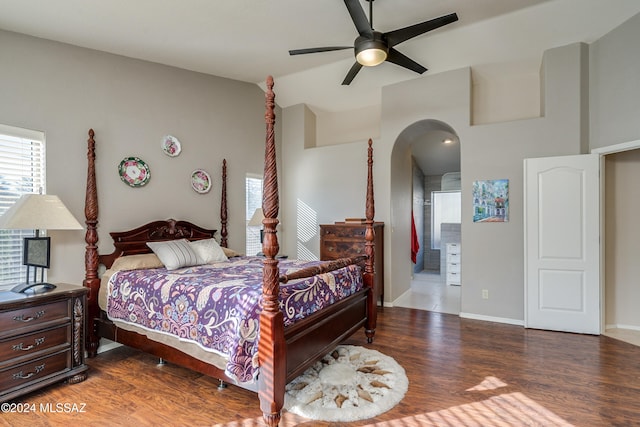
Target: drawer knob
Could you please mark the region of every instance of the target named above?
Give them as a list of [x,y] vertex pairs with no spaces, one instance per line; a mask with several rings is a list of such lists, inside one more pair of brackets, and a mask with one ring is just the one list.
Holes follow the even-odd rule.
[[45,310],[41,310],[36,313],[35,316],[31,316],[25,317],[25,315],[15,316],[13,318],[14,321],[29,322],[37,319],[41,317],[45,314]]
[[27,374],[26,375],[21,371],[17,373],[13,374],[13,379],[27,379],[39,373],[44,370],[45,366],[44,362],[42,365],[39,365],[35,367],[35,371]]
[[28,351],[44,343],[45,341],[45,337],[41,337],[34,340],[34,344],[24,347],[22,342],[21,344],[15,345],[12,346],[12,350],[17,351]]

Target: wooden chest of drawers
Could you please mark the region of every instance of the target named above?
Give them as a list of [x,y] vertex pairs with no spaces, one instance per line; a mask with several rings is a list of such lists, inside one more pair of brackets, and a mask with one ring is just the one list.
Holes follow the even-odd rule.
[[58,381],[66,380],[71,383],[80,382],[86,378],[87,367],[84,362],[85,306],[88,289],[80,286],[58,284],[56,290],[38,294],[19,294],[8,292],[0,292],[0,402],[10,400]]
[[[342,222],[337,222],[333,224],[324,224],[320,225],[320,260],[330,260],[347,257],[351,257],[365,254],[365,238],[366,224],[354,224]],[[376,292],[380,297],[382,304],[384,303],[384,266],[383,235],[384,223],[377,221],[374,225],[375,236],[374,243],[374,250],[375,286]]]

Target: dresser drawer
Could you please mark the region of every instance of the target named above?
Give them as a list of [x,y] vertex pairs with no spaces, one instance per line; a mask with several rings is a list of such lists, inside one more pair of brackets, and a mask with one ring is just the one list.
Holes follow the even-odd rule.
[[450,285],[460,285],[461,283],[461,278],[460,273],[451,272],[447,272],[446,279],[446,283]]
[[363,255],[365,254],[365,246],[364,242],[354,242],[334,240],[325,240],[321,246],[322,255],[326,259],[333,259]]
[[461,259],[461,257],[459,253],[455,253],[457,254],[448,254],[446,255],[446,259],[447,263],[456,263],[456,264],[460,263]]
[[457,243],[448,243],[446,246],[446,253],[449,254],[457,254],[459,255],[461,251],[461,244]]
[[321,238],[325,238],[329,239],[334,238],[342,239],[343,238],[351,240],[360,240],[364,241],[366,230],[366,226],[324,226],[324,224],[321,228]]
[[460,264],[458,263],[453,263],[449,262],[451,263],[447,263],[447,273],[460,273]]
[[36,326],[57,320],[66,321],[69,317],[68,300],[62,300],[56,302],[8,311],[0,312],[0,336],[8,336],[9,332],[19,328]]
[[4,340],[0,344],[0,369],[7,363],[15,364],[19,362],[19,359],[32,357],[49,349],[63,345],[70,345],[71,341],[71,324],[66,324],[54,328],[38,331]]
[[70,349],[62,352],[38,359],[0,371],[0,388],[3,392],[8,393],[15,389],[24,387],[31,383],[37,382],[44,379],[49,376],[68,370],[70,365]]

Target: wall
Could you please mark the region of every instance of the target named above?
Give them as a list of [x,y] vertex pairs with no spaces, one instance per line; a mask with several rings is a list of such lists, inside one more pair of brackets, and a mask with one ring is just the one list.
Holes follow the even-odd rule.
[[[471,189],[474,180],[506,178],[510,180],[510,198],[511,216],[508,223],[474,224],[470,213],[462,216],[462,243],[464,254],[462,265],[462,301],[461,312],[463,316],[485,318],[519,323],[524,318],[523,251],[522,175],[523,158],[532,157],[574,154],[580,153],[584,136],[581,129],[585,105],[581,90],[584,83],[587,52],[586,45],[576,44],[545,51],[541,72],[542,76],[546,116],[535,119],[471,126],[469,116],[471,90],[469,86],[471,70],[467,69],[418,79],[385,88],[383,111],[405,110],[408,114],[384,116],[383,136],[401,135],[402,130],[417,120],[426,118],[440,120],[450,125],[459,136],[461,148],[462,196],[462,212],[472,212]],[[392,238],[392,248],[401,248],[407,238],[398,232]],[[405,172],[392,168],[392,181],[404,182]],[[393,225],[395,230],[404,229],[403,214],[399,214]],[[404,204],[392,196],[391,205],[400,213]],[[491,298],[485,301],[481,298],[482,289],[487,289]],[[392,249],[392,265],[403,263],[402,257],[396,260]],[[399,136],[396,145],[402,143]]]
[[[640,300],[640,289],[638,285],[638,260],[640,249],[638,245],[638,222],[635,214],[638,210],[638,163],[640,159],[639,150],[606,155],[605,170],[606,177],[605,184],[606,209],[605,215],[605,326],[640,329],[640,317],[635,308]],[[590,47],[590,92],[590,145],[591,149],[613,146],[621,146],[640,139],[640,78],[638,72],[640,68],[640,47],[637,42],[640,37],[640,15],[635,15],[623,24],[595,42]]]
[[424,257],[424,265],[425,269],[434,272],[441,272],[441,249],[431,249],[431,240],[432,236],[431,229],[432,216],[431,195],[432,191],[441,191],[442,175],[427,175],[425,178],[425,194],[427,195],[427,199],[423,208],[425,220],[424,225],[424,241],[423,245],[425,254]]
[[[46,135],[48,193],[59,195],[80,223],[84,223],[84,202],[86,175],[86,144],[88,128],[96,131],[97,179],[100,206],[99,249],[103,252],[112,251],[108,231],[128,229],[148,221],[173,217],[190,220],[202,226],[219,229],[221,163],[224,157],[228,162],[229,224],[230,247],[244,248],[244,178],[246,173],[262,173],[264,148],[264,92],[256,85],[211,76],[12,33],[0,31],[0,51],[5,59],[0,70],[0,122],[8,125],[44,131]],[[84,276],[84,231],[52,232],[52,265],[48,280],[80,283]],[[125,156],[139,156],[151,167],[151,179],[145,187],[132,188],[122,183],[117,172],[118,165]],[[197,168],[207,169],[213,180],[213,189],[203,196],[190,189],[190,173]],[[182,142],[182,153],[173,159],[160,150],[161,137],[171,133]]]
[[[523,205],[522,186],[523,158],[585,154],[589,149],[640,139],[640,101],[640,88],[638,84],[640,17],[636,16],[591,45],[577,43],[548,50],[543,55],[539,79],[539,117],[472,126],[472,67],[429,75],[383,88],[380,136],[375,142],[376,219],[385,221],[385,295],[389,304],[409,288],[411,265],[409,260],[411,189],[411,142],[401,136],[413,124],[426,119],[439,120],[450,125],[460,138],[462,162],[462,197],[463,201],[462,244],[464,248],[462,267],[462,316],[522,324],[524,318]],[[293,148],[291,160],[303,162],[304,168],[285,166],[285,175],[291,183],[314,175],[314,182],[324,189],[319,197],[305,190],[309,202],[326,218],[339,219],[351,211],[343,206],[356,192],[351,185],[336,185],[331,175],[348,161],[358,161],[360,154],[341,145],[324,147],[323,160],[340,161],[339,168],[308,161],[318,155],[312,151],[298,148],[305,135],[299,132],[285,136],[287,150]],[[469,197],[474,180],[502,178],[510,179],[510,222],[498,224],[474,224],[471,219],[472,203]],[[489,300],[481,299],[481,289],[488,289]],[[288,194],[290,207],[297,196]],[[298,110],[284,110],[285,117]],[[358,177],[360,172],[354,170],[352,178]],[[309,249],[318,253],[314,243]]]
[[[281,221],[283,236],[281,243],[281,252],[300,259],[319,259],[319,224],[332,223],[336,221],[342,221],[347,217],[365,217],[365,209],[367,169],[367,146],[366,141],[330,146],[313,147],[312,141],[315,137],[315,117],[311,110],[304,105],[297,105],[283,109],[282,164],[281,183],[282,187],[281,206]],[[374,147],[374,169],[381,167],[375,161],[382,159]],[[376,200],[380,200],[384,207],[384,197],[376,191]],[[378,185],[380,181],[375,181],[374,186]],[[382,219],[376,214],[377,221]]]
[[423,172],[413,158],[412,161],[412,169],[413,173],[412,186],[413,186],[412,193],[413,206],[412,211],[417,239],[419,243],[419,249],[416,255],[416,262],[412,269],[413,273],[419,273],[425,269],[425,248],[428,247],[425,243],[425,229],[427,216],[425,214],[425,198],[428,193],[425,190],[425,177]]
[[640,139],[640,86],[639,82],[640,58],[640,14],[634,16],[620,26],[593,43],[590,47],[590,84],[589,88],[590,98],[590,149],[619,144]]

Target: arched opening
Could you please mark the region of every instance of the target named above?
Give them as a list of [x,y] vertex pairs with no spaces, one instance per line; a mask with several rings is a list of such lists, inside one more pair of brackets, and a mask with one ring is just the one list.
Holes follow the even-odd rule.
[[[391,153],[391,249],[392,281],[390,292],[393,305],[443,312],[460,314],[460,285],[447,282],[447,244],[461,244],[460,213],[461,188],[460,183],[460,141],[454,129],[446,123],[436,120],[426,119],[415,122],[404,129],[397,137]],[[451,267],[448,272],[460,274]]]

